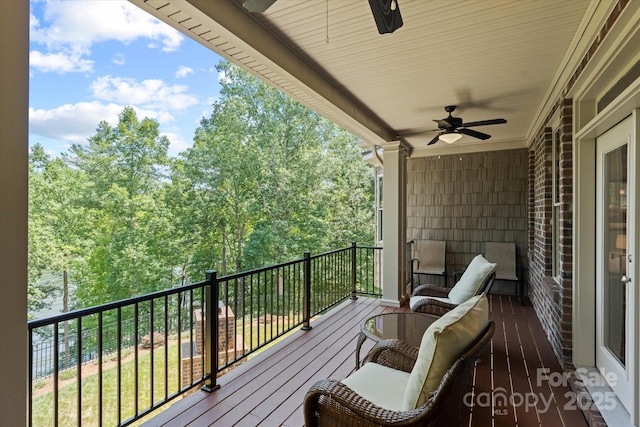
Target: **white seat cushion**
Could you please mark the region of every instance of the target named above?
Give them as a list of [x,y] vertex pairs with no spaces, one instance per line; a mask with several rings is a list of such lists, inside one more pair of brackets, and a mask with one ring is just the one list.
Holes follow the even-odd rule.
[[447,297],[442,297],[422,296],[414,296],[410,297],[410,307],[413,312],[415,304],[418,302],[425,299],[429,299],[436,300],[447,303],[452,304],[451,300]]
[[367,363],[341,382],[365,399],[385,409],[396,411],[401,411],[403,406],[403,400],[410,374],[401,370],[397,370],[381,365],[374,363]]
[[460,304],[467,300],[478,293],[480,287],[484,281],[496,268],[496,264],[488,261],[479,253],[470,263],[460,279],[451,290],[448,295],[449,299],[455,304]]
[[439,385],[443,376],[453,363],[480,335],[486,329],[488,322],[488,301],[486,295],[480,295],[471,298],[445,314],[436,321],[432,323],[423,336],[417,359],[408,381],[402,406],[403,410],[412,410],[424,404]]

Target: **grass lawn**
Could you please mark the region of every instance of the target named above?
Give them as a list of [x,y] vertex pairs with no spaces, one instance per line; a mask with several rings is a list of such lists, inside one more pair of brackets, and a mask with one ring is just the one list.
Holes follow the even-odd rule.
[[[180,365],[178,358],[178,347],[176,343],[168,345],[168,374],[166,379],[164,370],[165,358],[165,346],[154,349],[153,401],[157,402],[165,397],[165,382],[167,386],[169,395],[177,391]],[[100,426],[98,408],[99,408],[97,363],[83,365],[82,370],[97,371],[87,376],[83,371],[81,391],[82,403],[82,426]],[[117,366],[112,366],[103,371],[102,417],[104,425],[116,425],[118,421],[117,405],[118,401]],[[126,420],[135,414],[135,360],[131,359],[133,351],[121,367],[121,406],[120,421]],[[77,426],[77,411],[78,391],[76,375],[59,388],[59,426]],[[138,411],[141,412],[151,406],[151,398],[150,351],[140,350],[138,361]],[[53,391],[35,397],[33,403],[33,427],[54,426],[54,412]],[[116,365],[112,361],[103,364]],[[71,376],[66,373],[60,378]]]
[[[121,365],[121,412],[117,414],[118,396],[116,355],[106,357],[103,361],[103,378],[102,413],[103,425],[115,425],[143,411],[151,406],[151,399],[150,350],[139,350],[138,363],[138,409],[135,405],[135,362],[133,349],[124,350]],[[168,358],[168,374],[165,379],[165,346],[154,349],[153,401],[157,403],[165,398],[165,384],[167,384],[168,396],[179,391],[179,379],[181,364],[178,358],[178,349],[177,340],[170,340],[167,348]],[[82,400],[81,416],[83,426],[99,426],[98,365],[96,361],[82,366],[81,396]],[[60,372],[58,426],[71,426],[78,425],[78,391],[76,369]],[[54,426],[54,398],[51,381],[39,380],[34,387],[33,412],[33,427]],[[253,325],[239,321],[236,326],[237,334],[244,334],[246,349],[256,348],[263,341],[282,332],[289,324],[280,320],[277,326],[274,318],[274,324],[257,322],[255,318]],[[170,406],[166,404],[132,425],[136,426]],[[251,355],[256,356],[279,340],[275,340]],[[188,336],[183,342],[188,342]]]

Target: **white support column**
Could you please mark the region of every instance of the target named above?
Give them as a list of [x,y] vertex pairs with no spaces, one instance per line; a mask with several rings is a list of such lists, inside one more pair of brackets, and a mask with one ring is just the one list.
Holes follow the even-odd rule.
[[383,291],[382,304],[398,307],[404,302],[407,270],[406,249],[406,210],[407,160],[410,150],[399,141],[392,141],[382,145],[383,149],[384,174],[383,185],[384,204],[383,209],[383,281],[382,285]]
[[27,355],[28,351],[27,328],[27,231],[28,205],[28,109],[29,69],[28,65],[29,43],[29,1],[19,0],[0,0],[0,101],[0,326],[0,341],[2,348],[0,352],[0,426],[25,426],[27,406]]

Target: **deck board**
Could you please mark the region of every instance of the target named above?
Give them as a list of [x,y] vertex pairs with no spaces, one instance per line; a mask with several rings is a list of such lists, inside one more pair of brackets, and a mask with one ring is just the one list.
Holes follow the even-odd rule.
[[[354,371],[356,343],[360,324],[369,317],[385,312],[408,311],[406,307],[397,308],[382,306],[377,299],[360,298],[355,301],[347,301],[327,314],[314,320],[310,331],[295,331],[277,344],[265,350],[218,379],[221,388],[211,393],[199,391],[176,402],[170,407],[147,420],[143,427],[178,426],[276,426],[299,427],[304,424],[302,408],[305,393],[314,382],[326,378],[342,379]],[[544,426],[587,426],[586,422],[580,410],[564,410],[570,387],[550,387],[546,381],[536,385],[537,368],[547,368],[552,372],[562,372],[558,363],[531,307],[521,307],[516,297],[490,295],[491,309],[490,318],[496,322],[496,330],[490,347],[481,357],[475,368],[473,394],[469,399],[474,404],[463,412],[462,418],[464,426]],[[533,408],[515,405],[500,413],[495,407],[477,401],[479,393],[491,393],[497,387],[504,387],[510,395],[542,394],[547,398],[554,392],[555,400],[547,411],[539,405]],[[374,343],[366,339],[361,351],[361,360]]]

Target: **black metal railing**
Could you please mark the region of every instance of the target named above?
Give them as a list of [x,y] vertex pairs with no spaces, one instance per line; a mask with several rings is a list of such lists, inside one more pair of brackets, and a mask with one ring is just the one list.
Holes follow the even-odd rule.
[[273,266],[220,277],[210,270],[205,281],[138,297],[29,322],[29,426],[129,425],[164,404],[200,386],[208,392],[217,388],[217,376],[296,328],[310,329],[312,318],[357,295],[382,296],[377,266],[381,248],[353,245],[349,247],[313,256],[307,252],[303,258]]

